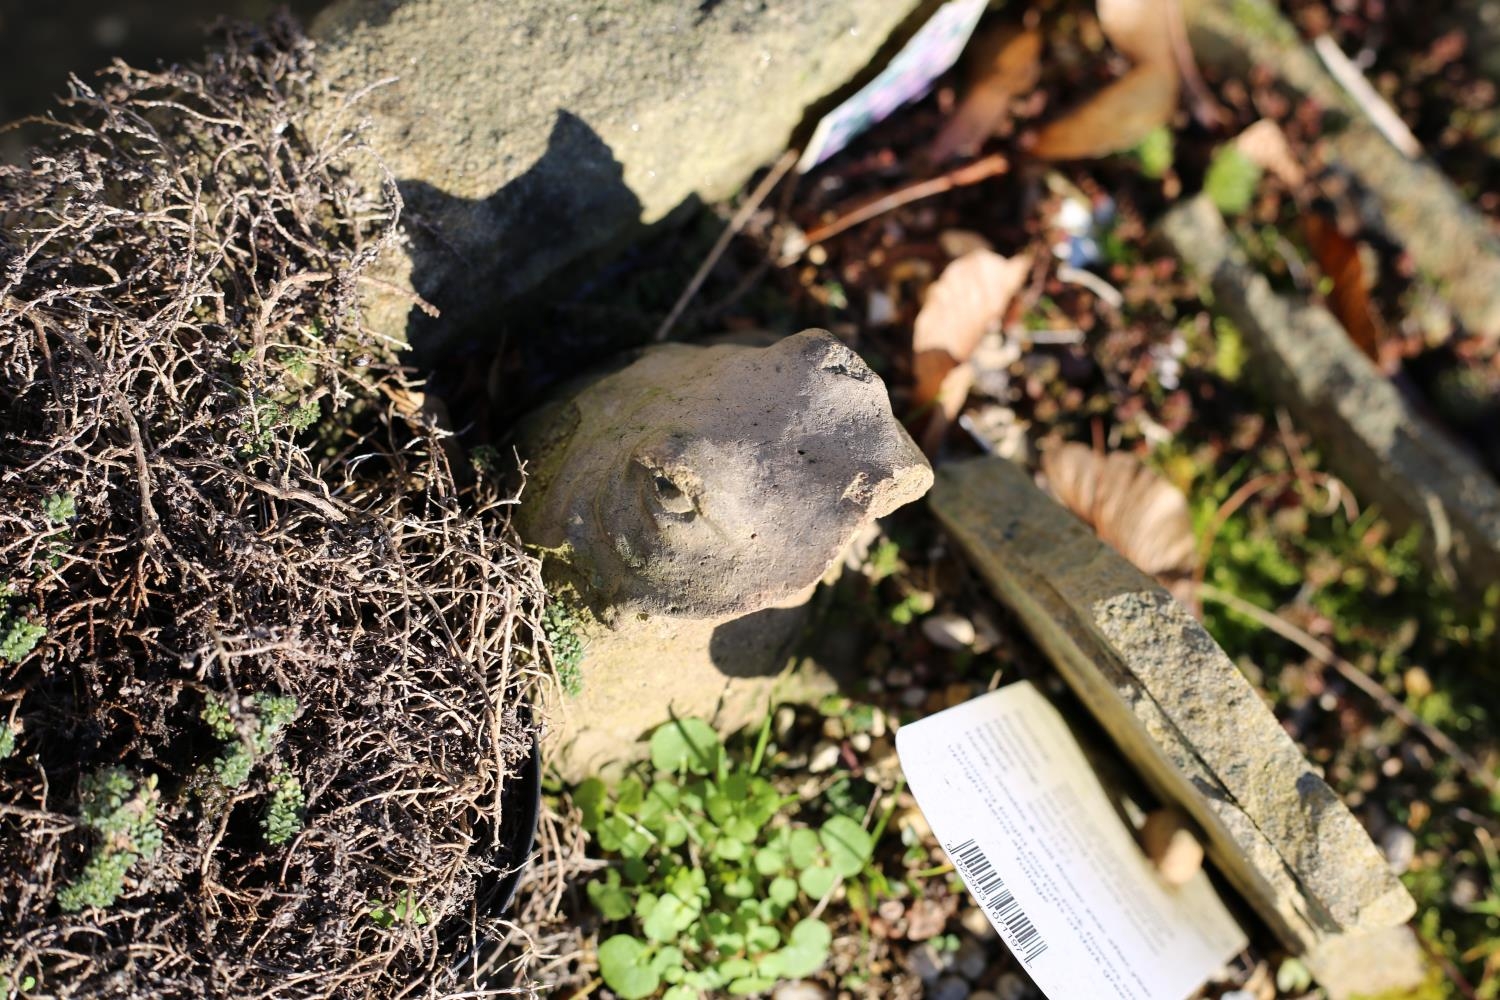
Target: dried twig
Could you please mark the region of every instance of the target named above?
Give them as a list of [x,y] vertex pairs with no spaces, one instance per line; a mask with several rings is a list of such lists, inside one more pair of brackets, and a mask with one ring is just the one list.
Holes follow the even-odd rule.
[[839,214],[834,220],[810,230],[799,240],[795,253],[788,253],[780,263],[784,266],[797,260],[809,247],[825,241],[841,232],[907,204],[960,187],[970,185],[1006,173],[1010,165],[1008,158],[999,153],[994,153],[955,168],[936,177],[912,183],[896,190],[881,195]]
[[1313,47],[1329,72],[1379,131],[1404,155],[1414,159],[1422,155],[1422,145],[1405,123],[1374,89],[1362,73],[1328,34],[1321,34],[1313,40]]
[[799,151],[788,149],[768,171],[757,186],[739,207],[718,238],[667,316],[655,332],[653,339],[658,342],[666,340],[671,330],[725,251],[733,238],[745,225],[774,187],[796,162]]

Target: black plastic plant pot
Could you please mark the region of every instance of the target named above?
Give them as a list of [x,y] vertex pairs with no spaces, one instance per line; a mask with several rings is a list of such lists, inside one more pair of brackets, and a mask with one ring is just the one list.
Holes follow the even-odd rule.
[[[476,893],[479,910],[495,917],[504,915],[513,903],[534,846],[542,802],[542,765],[539,739],[534,736],[529,757],[507,785],[502,795],[502,850],[510,863],[505,874],[481,884]],[[481,962],[497,942],[486,936],[456,955],[449,971],[457,977],[475,963]]]
[[512,868],[498,883],[491,909],[496,916],[504,914],[512,903],[534,845],[541,807],[542,793],[542,766],[539,740],[534,737],[530,755],[515,778],[511,787],[506,789],[503,804],[503,840],[511,846]]

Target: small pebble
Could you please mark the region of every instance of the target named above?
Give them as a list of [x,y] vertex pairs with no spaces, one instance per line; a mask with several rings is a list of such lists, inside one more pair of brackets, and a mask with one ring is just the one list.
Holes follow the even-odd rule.
[[1401,875],[1409,870],[1416,854],[1417,838],[1406,826],[1392,824],[1380,836],[1380,846],[1394,874]]
[[930,986],[938,981],[951,965],[951,954],[939,952],[929,943],[924,943],[909,951],[907,957],[908,966],[924,983]]
[[955,955],[954,963],[957,972],[971,982],[976,982],[982,977],[989,963],[989,959],[985,949],[972,938],[966,937],[962,941]]
[[1467,873],[1462,873],[1454,880],[1450,893],[1450,903],[1456,908],[1466,908],[1477,902],[1483,890],[1476,879]]
[[969,983],[959,976],[949,975],[941,977],[928,994],[929,1000],[968,1000],[971,990]]
[[804,981],[795,981],[782,984],[775,989],[772,995],[773,1000],[826,1000],[828,995],[826,990],[818,984]]
[[850,744],[854,751],[862,754],[868,752],[871,748],[873,742],[869,733],[857,733],[850,737]]
[[1028,983],[1019,975],[1015,973],[1004,973],[996,982],[994,991],[1000,1000],[1031,1000],[1033,992]]
[[1147,818],[1141,832],[1144,850],[1168,885],[1183,886],[1201,870],[1204,858],[1204,848],[1185,824],[1184,817],[1174,809],[1154,810]]
[[939,613],[922,618],[921,627],[924,635],[935,645],[943,649],[955,651],[967,649],[973,646],[976,638],[976,630],[974,624],[968,619],[955,613]]
[[910,708],[922,707],[928,698],[928,693],[920,687],[907,687],[900,693],[900,700],[902,704]]
[[807,769],[812,773],[817,774],[832,770],[838,765],[840,754],[839,747],[834,743],[824,740],[816,744],[809,758]]
[[782,706],[775,711],[773,722],[773,730],[778,744],[785,744],[796,722],[796,711],[790,706]]
[[1222,994],[1220,1000],[1259,1000],[1254,994],[1247,990],[1234,990]]
[[837,718],[825,717],[822,723],[822,734],[826,739],[835,741],[843,738],[845,734],[843,721]]
[[874,738],[880,738],[886,735],[887,729],[887,722],[885,713],[878,708],[875,708],[872,715],[871,723],[869,734]]
[[977,907],[971,907],[964,910],[960,917],[960,921],[965,930],[975,939],[982,942],[995,938],[997,934],[993,926],[982,910]]

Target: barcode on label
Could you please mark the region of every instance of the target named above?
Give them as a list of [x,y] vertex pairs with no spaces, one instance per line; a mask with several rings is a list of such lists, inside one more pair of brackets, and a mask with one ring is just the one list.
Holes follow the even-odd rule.
[[1004,926],[1012,937],[1010,947],[1028,963],[1033,962],[1047,950],[1047,944],[974,839],[971,839],[946,850],[956,867],[964,877],[974,897],[994,922]]

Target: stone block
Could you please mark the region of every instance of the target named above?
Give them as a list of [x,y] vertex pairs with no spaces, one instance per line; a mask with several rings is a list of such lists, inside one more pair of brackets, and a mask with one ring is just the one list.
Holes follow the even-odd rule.
[[1409,404],[1394,385],[1358,349],[1328,310],[1273,292],[1268,281],[1247,263],[1213,205],[1201,195],[1176,207],[1161,222],[1160,231],[1213,306],[1237,326],[1255,363],[1253,371],[1273,397],[1317,440],[1331,468],[1351,485],[1361,502],[1375,505],[1399,529],[1421,528],[1424,554],[1434,571],[1476,594],[1500,580],[1500,489],[1479,462]]
[[[367,320],[374,330],[425,349],[439,347],[458,330],[490,319],[492,309],[571,262],[692,200],[725,198],[786,147],[809,107],[860,73],[918,0],[774,0],[768,3],[702,3],[697,0],[342,0],[314,22],[324,74],[348,92],[368,92],[361,106],[370,119],[369,140],[392,174],[405,200],[406,247],[384,261],[391,290],[374,292]],[[442,311],[436,319],[412,307],[412,290]]]
[[1139,773],[1165,801],[1181,806],[1205,832],[1208,857],[1290,948],[1302,953],[1343,935],[1395,926],[1412,916],[1414,904],[1360,824],[1304,757],[1251,685],[1192,615],[1155,582],[1097,539],[1089,528],[1037,488],[1023,469],[1002,459],[986,458],[941,467],[929,501],[938,518],[1002,601],[1009,606]]

